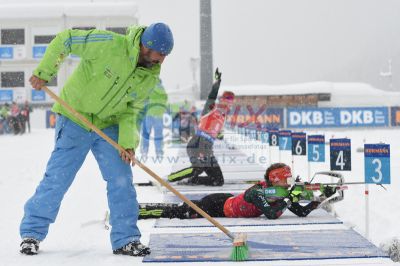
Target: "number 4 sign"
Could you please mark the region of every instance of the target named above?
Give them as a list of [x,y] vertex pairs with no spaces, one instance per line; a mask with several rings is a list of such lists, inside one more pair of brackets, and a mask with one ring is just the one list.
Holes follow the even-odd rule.
[[342,138],[344,139],[330,139],[330,166],[331,170],[346,171],[351,171],[351,143],[350,139]]
[[364,144],[364,153],[365,175],[365,183],[380,184],[390,184],[390,145],[386,144]]

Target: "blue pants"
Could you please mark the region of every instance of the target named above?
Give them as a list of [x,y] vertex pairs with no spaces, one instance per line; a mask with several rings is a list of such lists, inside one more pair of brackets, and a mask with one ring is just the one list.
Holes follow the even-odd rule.
[[[94,132],[89,132],[67,118],[63,116],[57,116],[55,132],[55,147],[48,162],[45,174],[35,193],[26,203],[24,209],[24,215],[20,227],[21,238],[31,237],[41,241],[46,237],[50,223],[54,222],[58,213],[62,199],[70,186],[90,149],[96,159],[103,177],[107,184],[107,194],[110,211],[110,223],[112,227],[110,238],[113,250],[117,249],[134,240],[139,240],[141,235],[137,226],[138,206],[135,189],[132,183],[132,175],[131,166],[127,164],[121,159],[117,150]],[[118,126],[113,126],[103,130],[104,133],[114,140],[118,140]]]
[[148,153],[150,134],[151,134],[151,130],[154,129],[154,138],[156,153],[158,155],[163,155],[163,117],[145,116],[142,123],[141,153],[143,154],[147,154]]

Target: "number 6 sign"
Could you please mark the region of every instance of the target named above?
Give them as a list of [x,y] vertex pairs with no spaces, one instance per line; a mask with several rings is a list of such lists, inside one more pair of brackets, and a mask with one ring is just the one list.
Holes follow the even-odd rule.
[[307,151],[306,150],[306,133],[300,132],[293,132],[292,135],[292,155],[296,155],[305,156]]
[[365,183],[380,184],[390,184],[390,145],[386,144],[364,144],[364,155],[365,177]]

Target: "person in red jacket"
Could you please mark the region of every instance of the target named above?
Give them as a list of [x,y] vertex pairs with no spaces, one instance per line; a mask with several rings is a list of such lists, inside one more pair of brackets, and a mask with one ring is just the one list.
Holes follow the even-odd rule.
[[[288,184],[287,179],[292,177],[291,171],[290,167],[282,163],[275,163],[268,168],[264,177],[264,181],[259,182],[237,196],[229,193],[214,193],[206,196],[199,200],[192,201],[212,217],[227,217],[232,218],[243,217],[247,218],[254,217],[258,217],[262,215],[269,219],[277,219],[288,209],[299,217],[304,217],[319,206],[320,201],[313,197],[309,203],[305,205],[300,205],[299,200],[304,199],[302,195],[298,193],[293,193]],[[154,204],[140,204],[139,215],[139,219],[158,218],[177,218],[181,219],[202,218],[192,208],[185,203],[178,204],[160,203]],[[326,186],[320,199],[331,197],[336,192],[335,188]]]
[[[199,122],[195,135],[190,140],[187,146],[187,153],[190,159],[192,166],[170,174],[168,177],[168,182],[175,182],[185,179],[189,180],[180,183],[194,185],[221,186],[224,184],[224,180],[222,172],[217,160],[213,152],[213,144],[223,129],[226,117],[234,101],[235,96],[233,92],[225,91],[220,98],[219,102],[215,103],[218,93],[221,81],[221,75],[217,67],[215,74],[216,81],[215,81],[209,94],[203,110]],[[199,176],[205,171],[206,176]]]

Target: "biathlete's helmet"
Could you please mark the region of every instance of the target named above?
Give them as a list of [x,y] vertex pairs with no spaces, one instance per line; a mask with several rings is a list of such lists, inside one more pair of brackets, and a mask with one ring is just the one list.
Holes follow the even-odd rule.
[[287,180],[287,179],[292,177],[291,168],[285,164],[281,163],[275,163],[268,168],[266,172],[265,177],[266,182],[270,185],[272,185],[272,183],[278,182],[281,180]]
[[232,104],[233,103],[235,98],[235,94],[233,92],[229,91],[224,91],[220,99],[221,102],[230,103]]

